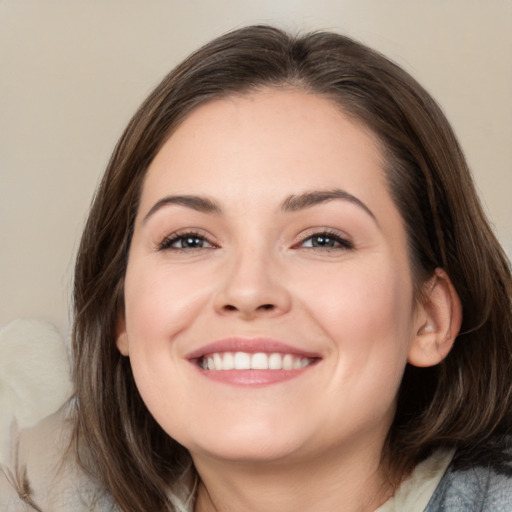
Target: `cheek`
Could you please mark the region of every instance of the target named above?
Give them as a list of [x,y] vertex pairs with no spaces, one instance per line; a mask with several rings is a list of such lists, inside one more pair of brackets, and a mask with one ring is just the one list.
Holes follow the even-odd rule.
[[126,324],[129,342],[132,347],[140,345],[139,349],[149,352],[159,346],[168,350],[174,337],[189,326],[205,305],[211,294],[208,288],[207,276],[196,271],[192,272],[182,268],[179,272],[165,264],[159,265],[134,265],[128,268],[125,285],[125,302]]
[[324,319],[323,324],[333,329],[332,335],[341,334],[349,330],[360,335],[381,332],[383,336],[402,333],[408,329],[412,310],[412,284],[407,273],[393,268],[393,265],[361,265],[354,263],[354,265],[339,266],[331,271],[316,275],[311,273],[300,280],[302,303]]
[[411,339],[412,301],[412,285],[408,273],[390,264],[358,266],[357,270],[348,264],[324,276],[309,276],[301,291],[303,307],[307,309],[310,317],[314,319],[331,341],[332,349],[336,354],[340,377],[347,380],[355,379],[362,384],[366,378],[370,386],[378,382],[384,385],[397,386],[406,363],[409,344]]
[[209,293],[205,285],[204,277],[190,272],[177,272],[168,266],[149,265],[136,262],[128,267],[125,282],[125,310],[127,341],[131,366],[138,390],[147,406],[159,423],[166,424],[167,418],[165,411],[175,410],[180,397],[168,391],[177,387],[187,379],[181,359],[184,348],[178,341],[182,332],[187,330],[204,309]]

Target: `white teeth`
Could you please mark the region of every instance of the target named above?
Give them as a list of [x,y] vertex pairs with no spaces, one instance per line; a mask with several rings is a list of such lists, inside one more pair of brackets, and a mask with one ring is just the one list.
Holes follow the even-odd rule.
[[250,369],[251,365],[251,358],[250,354],[242,352],[237,352],[234,356],[234,369],[239,370],[243,370]]
[[287,354],[283,357],[282,368],[285,370],[289,370],[293,369],[293,356],[289,354]]
[[268,368],[273,370],[276,369],[282,369],[282,358],[281,354],[275,353],[271,354],[270,354],[268,362]]
[[224,353],[223,356],[222,360],[222,364],[217,367],[217,369],[221,370],[221,369],[225,370],[229,370],[234,369],[234,357],[232,353]]
[[302,359],[294,359],[293,361],[292,368],[294,369],[298,369],[302,368]]
[[256,353],[252,355],[251,360],[251,369],[256,369],[265,370],[269,367],[267,354],[263,353]]
[[239,352],[233,353],[228,352],[224,353],[217,353],[211,354],[199,361],[200,367],[205,370],[247,370],[251,369],[256,370],[293,370],[303,368],[311,364],[313,360],[309,358],[295,356],[291,354],[271,353],[272,354],[262,353],[251,353]]

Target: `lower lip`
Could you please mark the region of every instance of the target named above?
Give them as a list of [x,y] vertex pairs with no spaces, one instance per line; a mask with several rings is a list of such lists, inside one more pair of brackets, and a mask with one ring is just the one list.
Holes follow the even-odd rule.
[[314,363],[306,367],[294,370],[205,370],[196,366],[199,372],[204,376],[210,379],[227,384],[240,386],[259,387],[284,382],[300,376],[316,365]]

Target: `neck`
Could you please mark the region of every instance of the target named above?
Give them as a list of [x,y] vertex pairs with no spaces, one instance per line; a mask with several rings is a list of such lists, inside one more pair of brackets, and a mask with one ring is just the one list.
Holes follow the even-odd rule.
[[380,456],[376,457],[368,447],[365,451],[352,454],[341,459],[336,453],[330,453],[303,464],[296,460],[289,462],[229,462],[210,459],[202,457],[194,461],[201,480],[194,512],[237,512],[241,510],[253,512],[266,512],[270,510],[282,512],[323,512],[327,510],[342,510],[346,512],[372,512],[393,495],[393,489],[386,477],[387,473],[380,462]]

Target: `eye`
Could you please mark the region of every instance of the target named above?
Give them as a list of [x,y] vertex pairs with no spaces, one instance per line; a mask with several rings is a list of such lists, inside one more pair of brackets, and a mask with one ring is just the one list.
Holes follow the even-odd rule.
[[186,233],[173,234],[165,238],[158,246],[158,250],[195,250],[212,248],[215,246],[208,241],[206,237],[197,233],[190,232]]
[[336,233],[326,232],[321,232],[319,233],[315,233],[302,240],[300,247],[317,249],[353,249],[354,247],[353,243],[345,238]]

